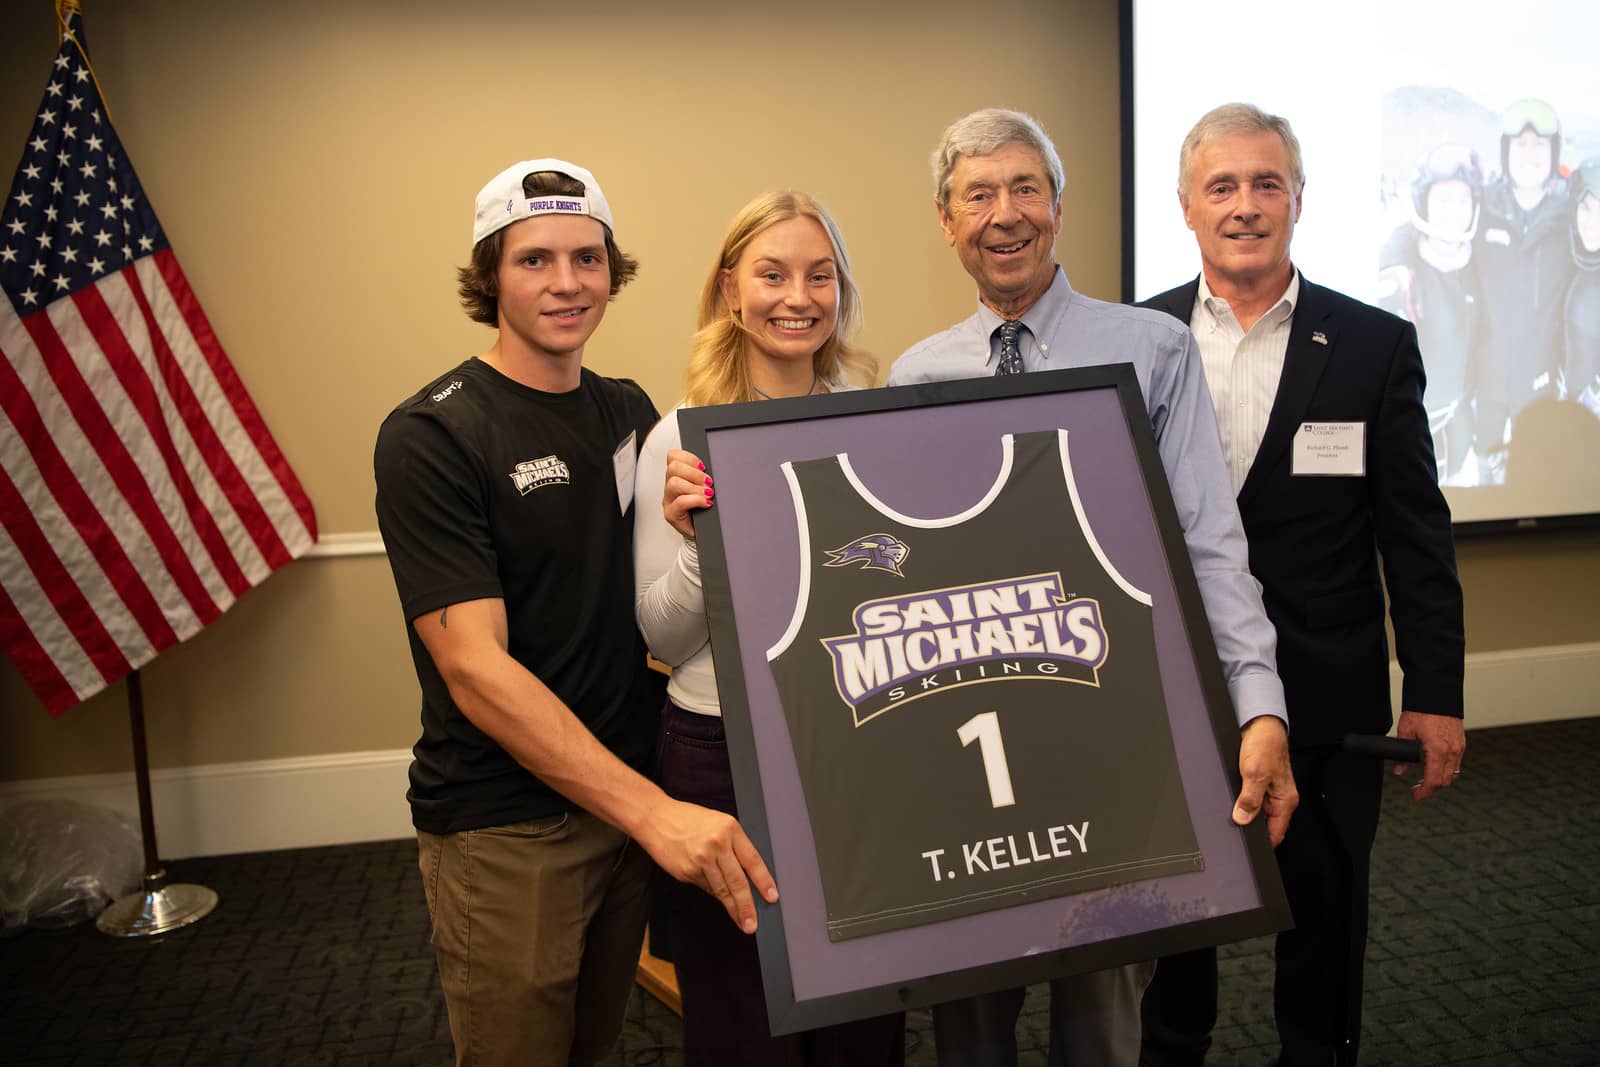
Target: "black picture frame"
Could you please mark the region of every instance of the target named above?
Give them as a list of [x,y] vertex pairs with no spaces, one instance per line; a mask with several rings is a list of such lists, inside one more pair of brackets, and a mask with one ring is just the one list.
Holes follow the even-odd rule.
[[[695,517],[704,594],[741,823],[775,874],[783,898],[775,905],[759,904],[758,948],[772,1033],[789,1033],[1272,933],[1291,924],[1263,820],[1242,829],[1232,826],[1239,731],[1142,395],[1130,364],[1083,368],[681,410],[683,446],[703,459],[716,484],[716,505]],[[765,653],[790,618],[800,584],[799,538],[782,463],[849,453],[851,466],[882,500],[908,515],[950,515],[973,503],[994,483],[1004,434],[1066,429],[1080,445],[1073,452],[1084,509],[1117,568],[1154,596],[1155,645],[1185,794],[1205,870],[1115,886],[839,941],[828,941],[818,866],[796,761]]]

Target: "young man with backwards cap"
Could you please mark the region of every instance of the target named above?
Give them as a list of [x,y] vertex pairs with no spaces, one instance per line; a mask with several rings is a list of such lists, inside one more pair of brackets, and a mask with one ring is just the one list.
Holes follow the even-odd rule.
[[640,773],[651,756],[662,692],[634,623],[631,559],[633,464],[657,412],[633,381],[604,378],[582,367],[583,350],[613,295],[637,272],[637,262],[616,247],[610,207],[591,173],[559,159],[520,162],[492,179],[477,196],[472,263],[459,271],[461,300],[470,317],[499,330],[487,351],[456,366],[398,406],[380,428],[375,457],[378,519],[404,609],[424,706],[408,789],[438,964],[459,1064],[592,1064],[615,1045],[642,937],[651,856],[671,875],[714,893],[747,933],[756,927],[751,885],[771,902],[777,889],[755,850],[731,816],[669,799]]

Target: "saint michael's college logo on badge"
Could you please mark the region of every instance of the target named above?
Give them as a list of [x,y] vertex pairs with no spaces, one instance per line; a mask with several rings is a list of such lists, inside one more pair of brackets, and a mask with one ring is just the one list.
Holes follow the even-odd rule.
[[891,535],[882,532],[857,539],[837,549],[825,550],[830,559],[823,565],[830,567],[839,567],[857,563],[862,564],[862,569],[886,571],[900,577],[904,577],[901,566],[909,554],[909,546]]
[[570,484],[570,473],[567,464],[554,454],[536,459],[518,463],[509,475],[520,495],[526,495],[535,489],[554,484]]

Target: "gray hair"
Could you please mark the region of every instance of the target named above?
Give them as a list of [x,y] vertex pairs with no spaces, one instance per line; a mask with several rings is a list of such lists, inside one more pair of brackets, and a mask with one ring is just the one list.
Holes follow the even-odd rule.
[[1045,166],[1052,189],[1052,200],[1059,200],[1064,184],[1064,172],[1060,158],[1052,142],[1038,121],[1025,113],[1006,109],[991,108],[975,111],[953,122],[945,131],[931,158],[932,171],[936,184],[936,200],[941,208],[948,208],[950,175],[960,157],[988,155],[1009,144],[1020,143],[1035,151]]
[[1189,192],[1194,156],[1203,142],[1214,137],[1241,134],[1273,133],[1278,135],[1288,149],[1290,178],[1296,197],[1303,190],[1305,179],[1301,147],[1287,119],[1268,113],[1253,105],[1242,103],[1228,103],[1215,108],[1200,118],[1186,136],[1180,149],[1178,191],[1180,199],[1186,206],[1189,202]]

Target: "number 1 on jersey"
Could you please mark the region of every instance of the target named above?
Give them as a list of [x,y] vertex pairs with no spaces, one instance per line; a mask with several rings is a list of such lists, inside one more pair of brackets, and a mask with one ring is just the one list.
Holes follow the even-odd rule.
[[996,711],[989,711],[975,716],[958,728],[957,733],[964,747],[970,746],[973,740],[978,740],[992,805],[996,808],[1014,805],[1015,799]]

